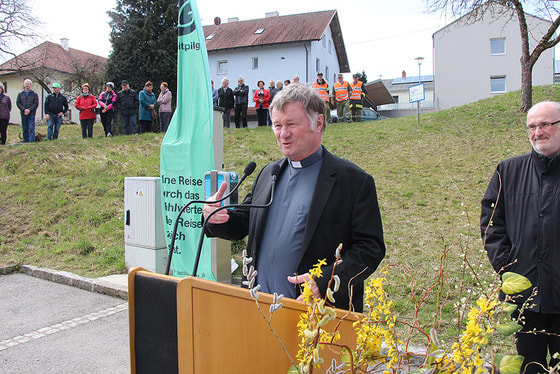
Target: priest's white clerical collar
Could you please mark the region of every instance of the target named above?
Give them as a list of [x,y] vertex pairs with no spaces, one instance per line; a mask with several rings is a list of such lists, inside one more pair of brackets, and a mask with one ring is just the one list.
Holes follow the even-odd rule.
[[323,146],[320,146],[317,151],[312,154],[306,158],[300,161],[293,161],[288,159],[289,162],[292,167],[296,169],[299,169],[307,167],[313,164],[321,159],[323,155]]

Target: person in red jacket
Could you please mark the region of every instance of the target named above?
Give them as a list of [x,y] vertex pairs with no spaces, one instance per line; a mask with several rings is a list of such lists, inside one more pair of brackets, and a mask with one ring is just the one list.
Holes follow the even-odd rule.
[[271,100],[270,98],[270,94],[269,90],[265,89],[265,85],[264,81],[260,80],[258,84],[259,89],[255,91],[254,98],[255,106],[257,114],[258,122],[258,126],[267,126],[268,109]]
[[96,113],[95,115],[94,110],[97,106],[97,101],[94,95],[93,96],[90,92],[91,89],[88,83],[84,83],[81,87],[83,93],[76,99],[74,107],[80,111],[79,117],[82,129],[82,138],[92,138],[93,134],[93,125],[96,118]]

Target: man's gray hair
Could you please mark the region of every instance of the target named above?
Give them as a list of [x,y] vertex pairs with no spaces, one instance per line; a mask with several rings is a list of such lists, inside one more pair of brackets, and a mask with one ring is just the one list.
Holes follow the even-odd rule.
[[311,129],[314,129],[319,115],[323,115],[323,125],[322,132],[324,132],[326,127],[324,115],[325,105],[324,101],[317,93],[314,89],[301,84],[290,84],[278,92],[275,96],[269,108],[270,114],[275,109],[281,111],[283,111],[284,106],[289,103],[297,103],[301,105],[305,111],[308,118],[309,117]]
[[554,107],[560,117],[560,104],[559,102],[551,101],[542,101],[532,106],[527,113],[528,116],[541,106],[544,105],[549,105]]

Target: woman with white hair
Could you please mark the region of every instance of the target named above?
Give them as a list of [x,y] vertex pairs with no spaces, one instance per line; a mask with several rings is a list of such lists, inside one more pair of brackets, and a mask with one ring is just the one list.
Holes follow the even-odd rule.
[[12,106],[10,97],[4,93],[5,89],[4,85],[0,82],[0,143],[5,146],[7,139],[7,129],[9,122]]

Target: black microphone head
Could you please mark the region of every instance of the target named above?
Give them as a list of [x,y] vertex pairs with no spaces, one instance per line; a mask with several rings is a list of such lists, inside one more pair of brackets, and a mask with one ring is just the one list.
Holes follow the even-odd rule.
[[246,176],[248,176],[252,174],[255,169],[257,165],[254,161],[250,161],[246,166],[243,173]]
[[271,166],[271,176],[275,178],[276,177],[277,177],[280,172],[280,167],[278,163],[276,163]]

